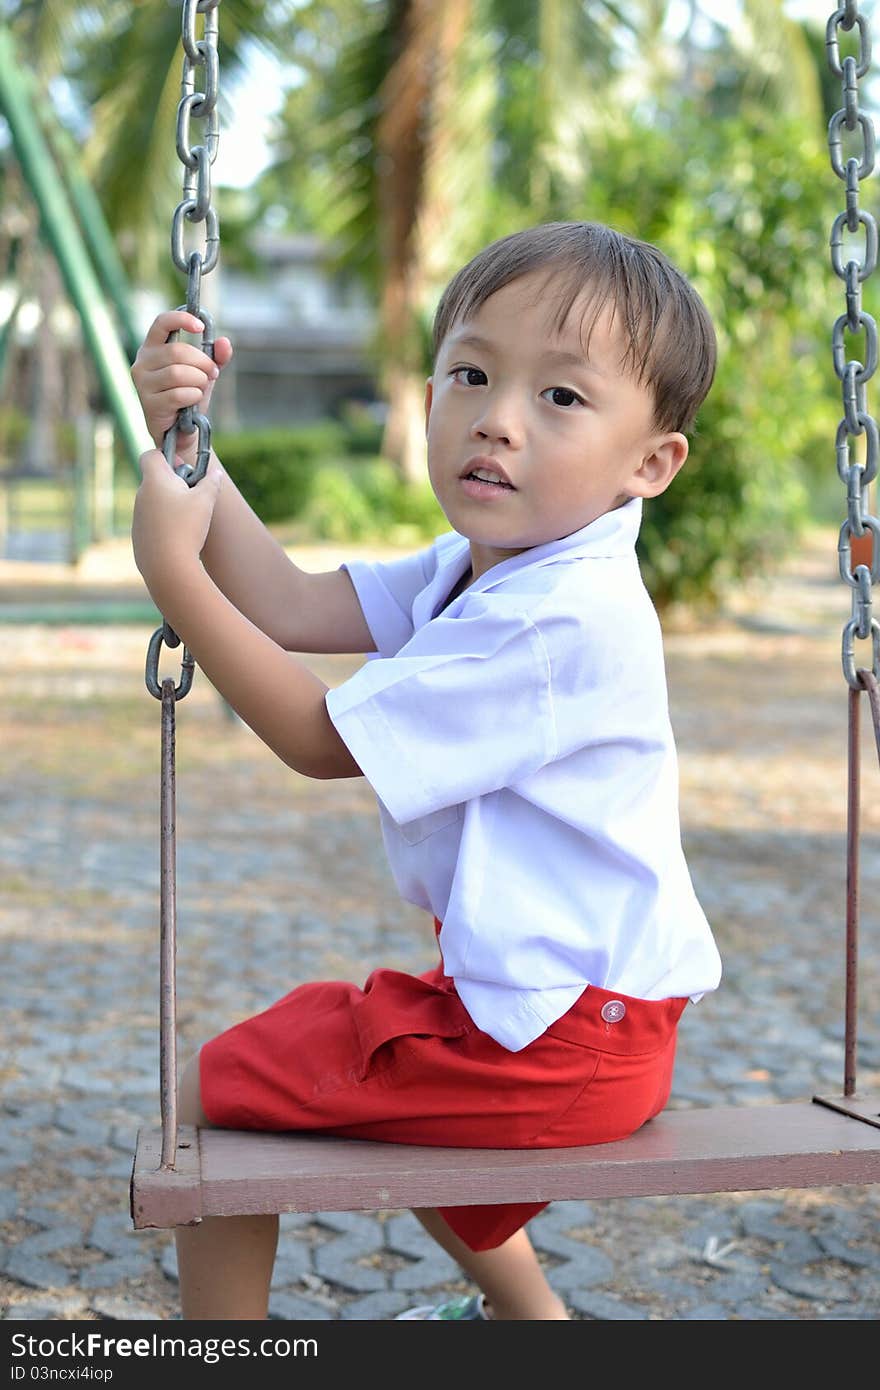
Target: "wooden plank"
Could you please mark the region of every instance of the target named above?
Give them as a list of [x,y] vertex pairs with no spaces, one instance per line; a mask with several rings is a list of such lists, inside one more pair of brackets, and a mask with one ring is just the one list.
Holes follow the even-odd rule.
[[197,1223],[202,1218],[202,1206],[199,1132],[192,1127],[181,1125],[174,1171],[160,1168],[162,1136],[160,1130],[139,1130],[130,1186],[130,1206],[134,1229],[163,1228]]
[[[504,1150],[437,1148],[341,1139],[318,1135],[203,1130],[200,1135],[202,1216],[288,1211],[381,1210],[450,1204],[480,1204],[814,1187],[880,1182],[880,1131],[819,1104],[796,1103],[763,1107],[668,1110],[625,1141],[582,1148],[543,1150]],[[199,1219],[187,1181],[186,1196],[161,1173],[147,1172],[147,1159],[136,1165],[137,1202],[142,1224],[174,1226],[183,1210],[186,1220]],[[163,1210],[162,1188],[170,1188],[168,1211]],[[150,1137],[150,1152],[157,1154],[155,1134]]]

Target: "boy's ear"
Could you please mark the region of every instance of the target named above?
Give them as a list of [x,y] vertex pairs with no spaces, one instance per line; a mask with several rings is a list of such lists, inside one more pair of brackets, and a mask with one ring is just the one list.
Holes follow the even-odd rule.
[[428,378],[426,382],[425,393],[425,423],[427,428],[432,405],[433,391],[433,385],[432,378]]
[[659,437],[651,443],[650,451],[646,452],[639,467],[629,480],[629,492],[631,496],[651,497],[659,495],[669,486],[687,458],[689,450],[688,440],[683,434],[676,432]]

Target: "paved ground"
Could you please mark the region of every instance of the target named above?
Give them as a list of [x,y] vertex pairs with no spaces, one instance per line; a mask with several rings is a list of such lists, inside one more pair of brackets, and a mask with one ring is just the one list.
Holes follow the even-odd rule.
[[[142,686],[148,621],[102,624],[103,605],[144,601],[124,546],[91,553],[73,577],[60,567],[0,564],[0,638],[4,645],[0,729],[6,776],[0,812],[0,920],[4,1032],[0,1061],[0,1316],[10,1319],[173,1319],[177,1314],[174,1247],[167,1233],[131,1230],[127,1189],[136,1129],[157,1120],[156,968],[158,708]],[[721,990],[685,1014],[672,1104],[768,1104],[841,1087],[846,690],[839,667],[839,634],[850,603],[836,575],[835,538],[827,535],[767,591],[739,596],[722,621],[691,629],[670,625],[667,643],[672,708],[680,746],[684,837],[697,888],[715,928],[727,969]],[[358,782],[311,783],[281,767],[198,677],[179,717],[179,985],[182,1052],[306,978],[333,975],[361,980],[374,963],[419,970],[432,962],[430,932],[422,915],[398,902],[385,866],[372,795]],[[535,1220],[531,1232],[555,1283],[579,1319],[750,1320],[876,1319],[880,1310],[880,1187],[557,1204]],[[463,1284],[407,1212],[285,1217],[271,1309],[274,1318],[377,1320]],[[866,734],[860,1090],[880,1085],[878,906],[880,902],[880,814],[876,760]],[[78,619],[47,626],[23,621],[36,600]],[[329,684],[354,668],[346,657],[314,662]],[[330,552],[302,561],[313,568],[337,563]]]

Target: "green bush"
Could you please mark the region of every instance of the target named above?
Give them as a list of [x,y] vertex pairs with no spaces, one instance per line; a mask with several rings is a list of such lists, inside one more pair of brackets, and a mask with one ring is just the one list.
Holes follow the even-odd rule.
[[[362,409],[348,413],[343,421],[325,420],[311,425],[216,435],[213,442],[218,456],[250,505],[266,524],[296,520],[310,537],[334,541],[381,541],[403,546],[421,543],[449,527],[428,483],[407,486],[390,463],[374,454],[381,427]],[[373,442],[372,453],[366,453],[367,443]]]
[[827,256],[827,234],[838,205],[838,192],[828,175],[827,152],[810,124],[770,111],[746,109],[706,122],[699,111],[680,107],[671,125],[658,121],[650,129],[633,118],[622,131],[610,126],[591,148],[594,176],[581,213],[657,244],[686,272],[707,303],[718,333],[719,357],[716,381],[697,418],[689,461],[666,493],[646,503],[638,549],[645,581],[659,609],[679,604],[710,608],[719,604],[730,586],[774,568],[815,515],[817,489],[824,499],[836,481],[833,444],[841,394],[831,364],[827,338],[840,301]]
[[416,545],[448,529],[448,523],[427,482],[417,485],[405,485],[391,464],[379,457],[347,465],[330,465],[317,469],[311,500],[303,517],[306,528],[315,538],[337,541],[383,541],[398,545]]
[[266,523],[289,520],[302,514],[312,493],[315,472],[321,461],[329,457],[336,457],[345,450],[345,428],[334,421],[322,421],[312,425],[294,428],[276,428],[215,435],[214,446],[226,469],[258,516]]
[[371,407],[363,401],[348,401],[341,409],[340,418],[345,428],[346,452],[351,455],[360,456],[374,456],[380,453],[383,430],[383,426]]
[[[807,357],[794,362],[773,351],[773,325],[767,325],[761,352],[755,352],[763,389],[760,394],[745,385],[745,366],[732,352],[721,364],[715,385],[701,411],[686,465],[666,492],[646,502],[638,546],[642,574],[659,610],[676,604],[712,610],[722,602],[726,591],[742,580],[770,572],[790,548],[811,516],[810,472],[820,424],[812,416],[809,401],[810,386],[821,408],[819,365]],[[802,403],[800,417],[793,420],[783,407],[774,412],[765,405],[774,394],[781,403],[788,396]],[[826,434],[825,456],[830,452]]]
[[0,467],[11,469],[16,462],[29,433],[31,426],[29,418],[26,413],[11,405],[0,407]]
[[304,517],[304,523],[309,535],[315,538],[339,542],[358,541],[371,537],[376,522],[366,498],[353,479],[350,472],[340,467],[325,466],[319,469],[314,484],[311,500]]
[[[0,472],[14,474],[23,464],[27,444],[33,425],[31,418],[15,406],[0,406]],[[75,462],[77,447],[77,435],[76,426],[68,420],[54,421],[52,426],[55,448],[55,465],[60,472],[69,472]]]
[[[760,459],[753,441],[734,431],[726,442],[715,432],[710,450],[694,448],[689,462],[668,491],[646,502],[637,549],[644,581],[660,612],[678,603],[697,610],[717,608],[729,588],[744,579],[769,573],[790,547],[792,536],[798,536],[808,515],[807,489],[772,453]],[[755,473],[749,478],[743,465],[754,462]]]

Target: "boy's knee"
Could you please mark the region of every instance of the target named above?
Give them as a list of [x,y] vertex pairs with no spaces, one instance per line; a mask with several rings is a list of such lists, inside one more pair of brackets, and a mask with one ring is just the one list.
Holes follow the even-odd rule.
[[203,1127],[211,1125],[202,1108],[199,1060],[199,1055],[197,1052],[186,1065],[180,1075],[178,1083],[178,1117],[179,1123]]

